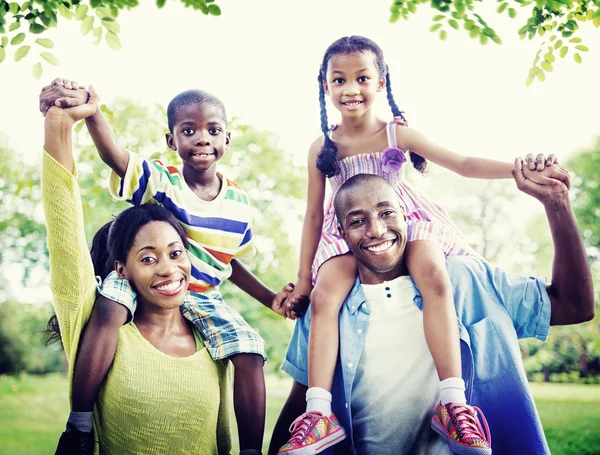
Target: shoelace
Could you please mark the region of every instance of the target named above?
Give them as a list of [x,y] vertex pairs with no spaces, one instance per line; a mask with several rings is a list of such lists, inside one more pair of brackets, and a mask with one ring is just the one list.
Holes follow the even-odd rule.
[[[470,406],[465,404],[458,404],[449,406],[457,430],[460,435],[463,442],[470,443],[477,440],[486,442],[491,445],[491,437],[488,425],[486,420],[479,408]],[[477,416],[477,412],[480,415],[485,427],[485,434]]]
[[318,411],[309,411],[299,416],[291,425],[289,430],[292,436],[289,440],[295,439],[301,442],[307,436],[314,426],[319,419],[323,417],[322,413]]

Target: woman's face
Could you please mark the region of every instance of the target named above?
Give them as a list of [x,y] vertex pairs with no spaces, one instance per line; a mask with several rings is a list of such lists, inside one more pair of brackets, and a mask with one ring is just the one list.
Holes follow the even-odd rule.
[[188,288],[191,266],[187,252],[178,233],[169,223],[161,221],[153,221],[142,227],[138,232],[128,253],[125,265],[117,261],[116,268],[118,275],[130,281],[137,293],[138,303],[146,304],[165,309],[178,308],[183,301]]

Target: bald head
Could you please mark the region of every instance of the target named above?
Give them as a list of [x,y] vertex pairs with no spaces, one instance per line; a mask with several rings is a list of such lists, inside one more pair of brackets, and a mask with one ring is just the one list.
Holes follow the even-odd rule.
[[343,221],[348,210],[347,207],[348,200],[347,195],[350,191],[358,188],[362,192],[369,191],[369,189],[378,188],[384,188],[388,189],[395,194],[394,187],[385,179],[379,176],[371,174],[357,174],[346,181],[339,189],[334,199],[334,209],[339,223],[343,225],[342,219]]

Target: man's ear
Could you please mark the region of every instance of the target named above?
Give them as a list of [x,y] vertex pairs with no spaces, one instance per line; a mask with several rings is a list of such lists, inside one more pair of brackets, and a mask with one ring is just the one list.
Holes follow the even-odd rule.
[[340,225],[339,221],[337,225],[338,231],[341,237],[345,239],[345,232],[341,224]]
[[225,142],[226,148],[229,148],[231,141],[231,131],[227,131],[226,133],[226,137]]
[[119,261],[115,261],[115,270],[119,278],[127,280],[127,273],[126,269],[125,264]]
[[174,135],[171,133],[166,133],[165,137],[166,139],[167,146],[172,150],[176,151],[177,149],[177,148],[174,141]]

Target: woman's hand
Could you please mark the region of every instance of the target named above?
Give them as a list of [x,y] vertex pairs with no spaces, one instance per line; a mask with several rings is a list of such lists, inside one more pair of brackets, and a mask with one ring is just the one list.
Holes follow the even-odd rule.
[[[67,120],[73,123],[90,116],[96,112],[99,100],[97,94],[91,85],[88,92],[79,88],[73,89],[65,88],[64,81],[61,85],[54,80],[52,84],[43,88],[40,94],[39,100],[40,110],[46,117],[50,116],[52,120]],[[65,91],[69,92],[73,92],[73,96],[65,96]],[[73,86],[71,82],[69,86]]]

